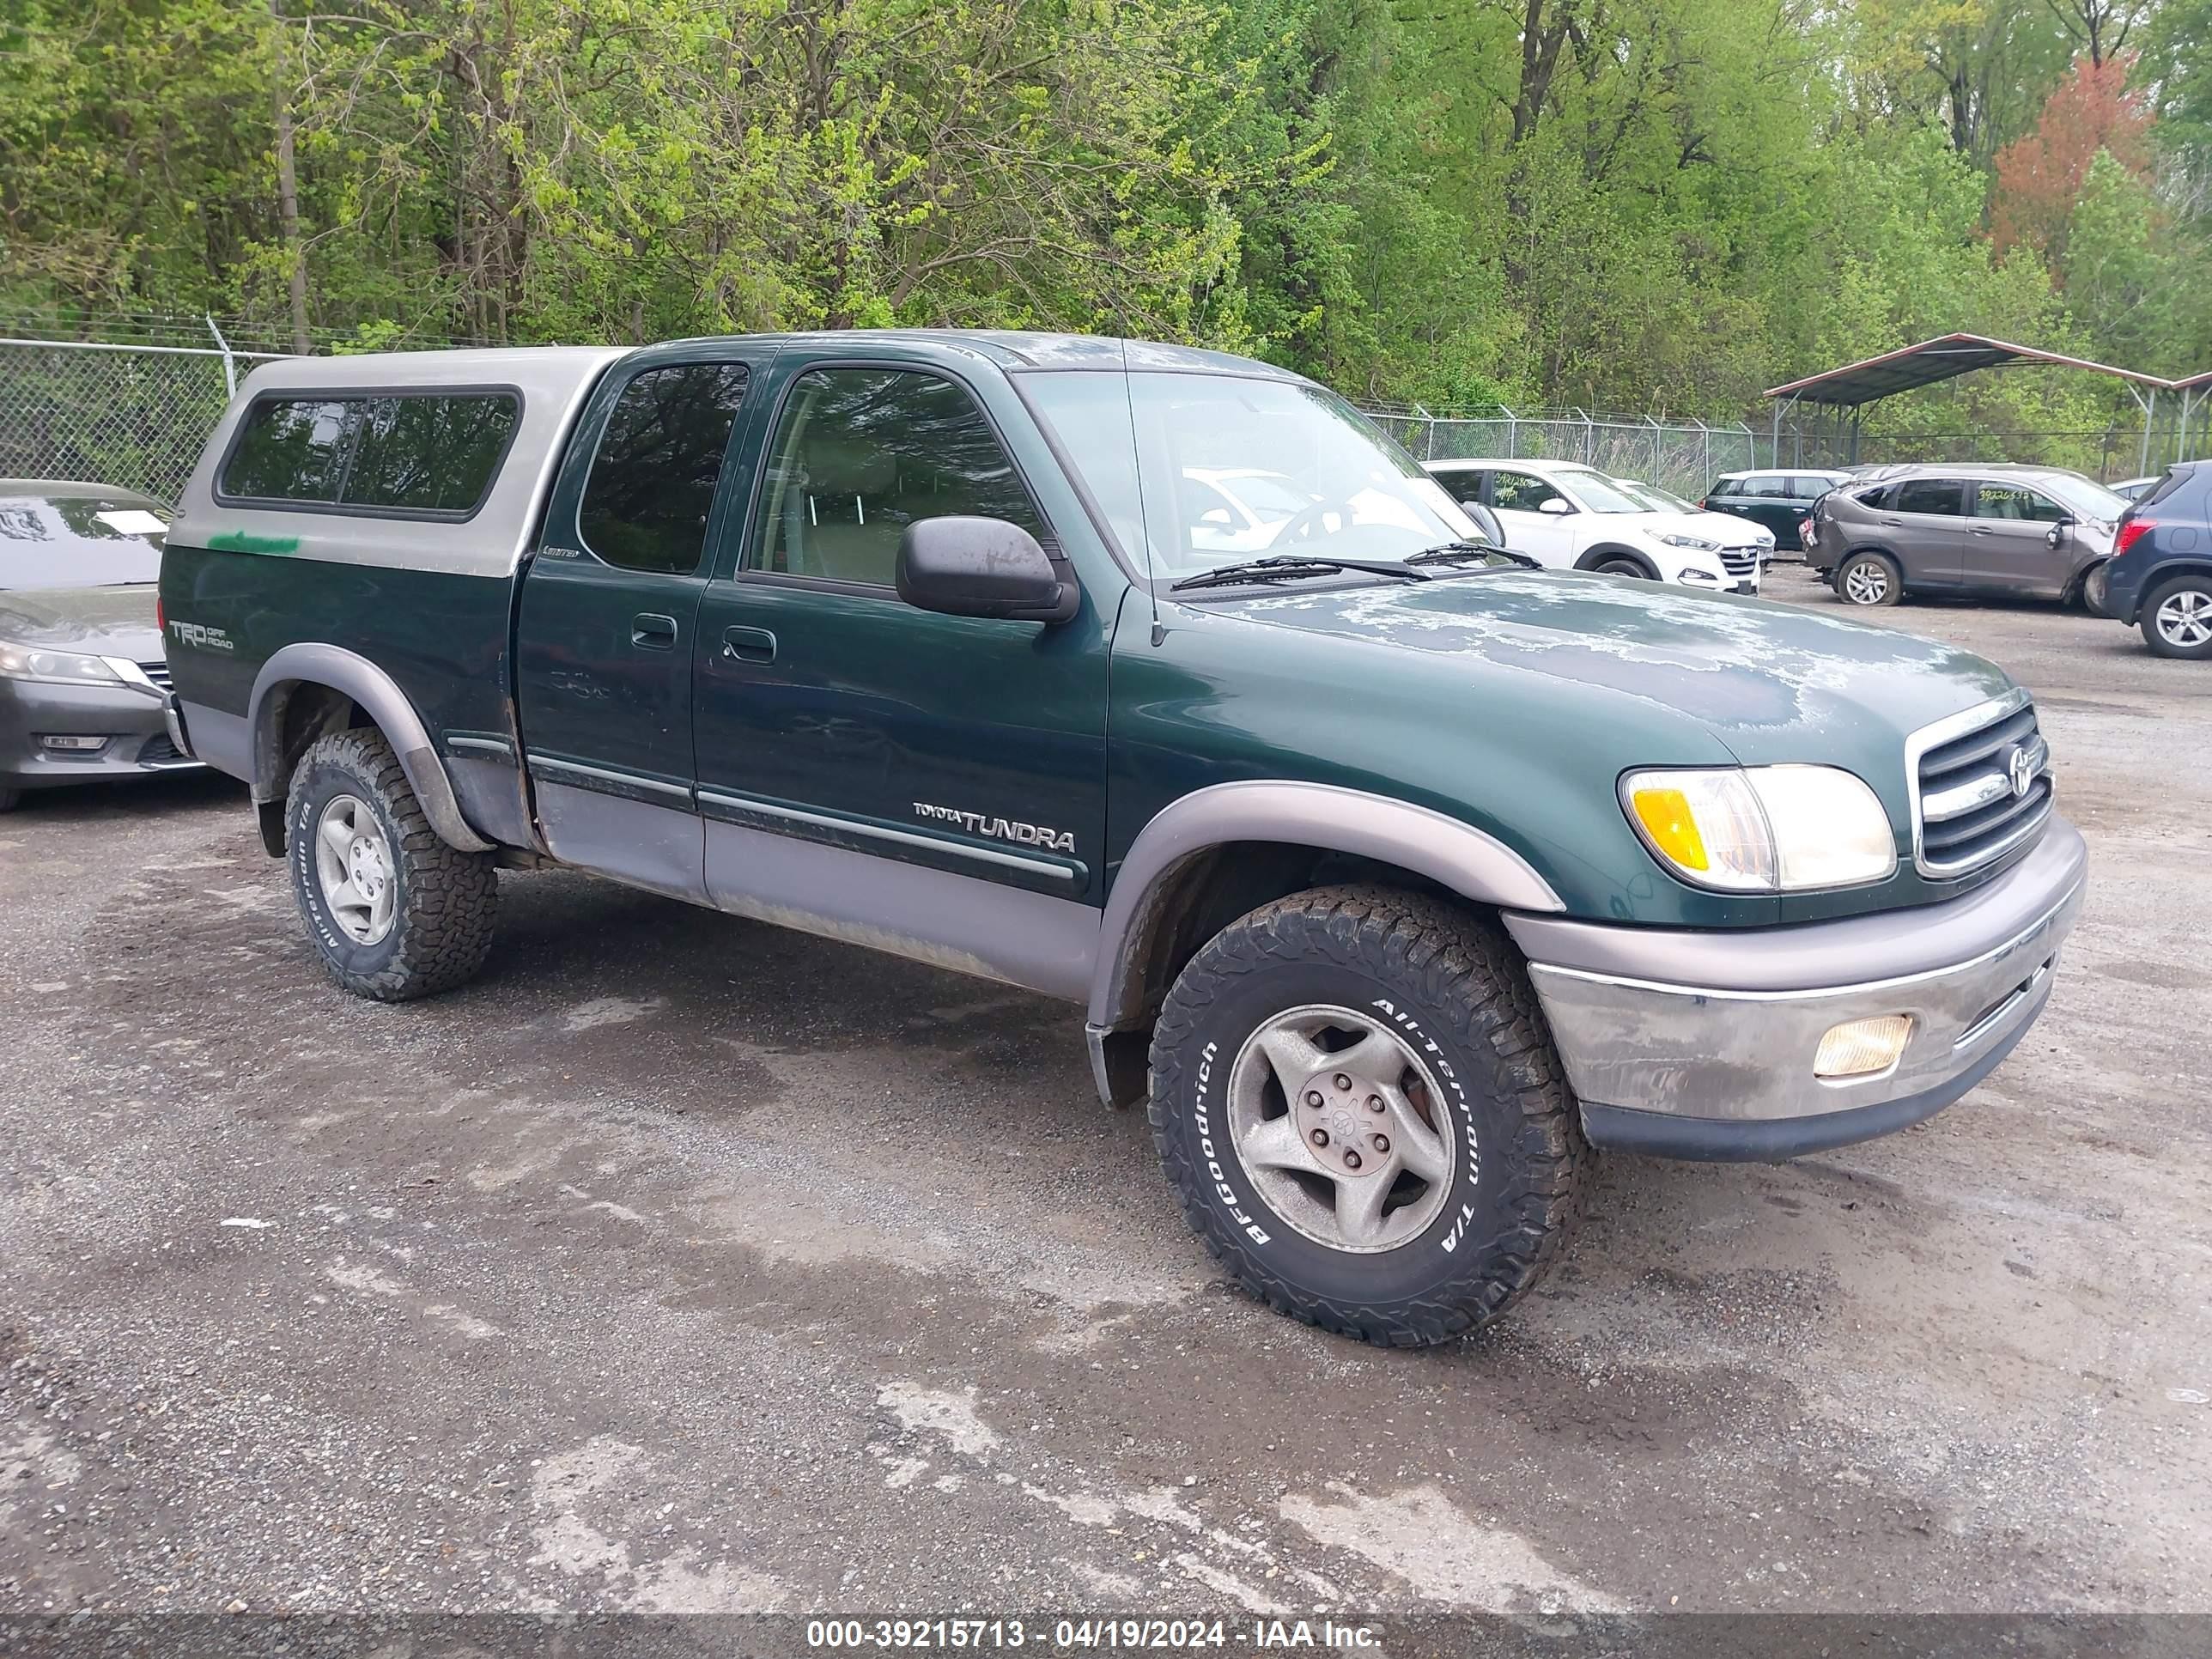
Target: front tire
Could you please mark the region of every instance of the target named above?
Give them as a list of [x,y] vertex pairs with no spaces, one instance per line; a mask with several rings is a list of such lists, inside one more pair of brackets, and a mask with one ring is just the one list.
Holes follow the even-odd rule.
[[1640,580],[1656,580],[1655,574],[1638,561],[1624,556],[1611,556],[1598,562],[1592,568],[1596,574],[1622,576]]
[[332,980],[356,995],[383,1001],[407,1000],[451,990],[476,975],[489,950],[496,906],[496,873],[491,854],[459,852],[432,830],[388,742],[374,730],[355,729],[325,736],[310,747],[295,770],[287,805],[287,859],[296,900],[310,941]]
[[20,802],[21,795],[21,790],[10,787],[0,787],[0,814],[13,811]]
[[2158,586],[2143,601],[2138,623],[2151,651],[2160,657],[2195,660],[2212,657],[2212,577],[2189,574]]
[[1429,896],[1364,885],[1314,890],[1267,905],[1231,925],[1201,949],[1171,988],[1152,1036],[1151,1124],[1163,1164],[1195,1231],[1246,1289],[1282,1313],[1382,1346],[1429,1346],[1477,1328],[1527,1293],[1558,1256],[1577,1214],[1590,1154],[1528,975],[1504,936],[1462,908]]
[[1845,604],[1862,608],[1887,607],[1898,604],[1903,594],[1901,574],[1893,561],[1881,553],[1861,552],[1846,558],[1835,572],[1835,591]]

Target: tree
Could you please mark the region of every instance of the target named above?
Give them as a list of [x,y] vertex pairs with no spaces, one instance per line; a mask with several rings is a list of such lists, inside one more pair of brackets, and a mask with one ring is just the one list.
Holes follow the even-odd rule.
[[1996,158],[1991,238],[2000,255],[2021,244],[2054,260],[2062,259],[2066,228],[2094,160],[2101,151],[2136,177],[2148,171],[2149,115],[2141,94],[2126,89],[2130,61],[2111,58],[2100,64],[2084,56],[2048,99],[2033,131],[2006,148]]

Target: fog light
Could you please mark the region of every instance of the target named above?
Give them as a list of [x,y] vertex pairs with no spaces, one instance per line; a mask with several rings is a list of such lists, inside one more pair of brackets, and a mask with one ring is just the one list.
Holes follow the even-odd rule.
[[1886,1072],[1897,1063],[1913,1027],[1911,1015],[1892,1014],[1851,1020],[1837,1024],[1825,1034],[1815,1054],[1815,1076],[1826,1079],[1855,1079]]
[[42,747],[48,750],[68,752],[95,751],[104,748],[110,740],[108,737],[65,734],[43,735],[39,738]]

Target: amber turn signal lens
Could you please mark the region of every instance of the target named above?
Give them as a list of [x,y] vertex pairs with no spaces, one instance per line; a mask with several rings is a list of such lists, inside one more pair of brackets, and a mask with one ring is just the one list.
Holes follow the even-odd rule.
[[1644,787],[1635,791],[1632,804],[1638,820],[1656,848],[1681,868],[1698,871],[1710,870],[1711,863],[1689,801],[1683,790],[1668,787]]

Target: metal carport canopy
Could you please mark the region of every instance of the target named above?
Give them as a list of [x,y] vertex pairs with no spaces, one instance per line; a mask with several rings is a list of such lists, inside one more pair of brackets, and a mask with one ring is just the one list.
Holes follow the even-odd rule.
[[1763,395],[1778,400],[1856,407],[1900,392],[1978,370],[2022,363],[2074,368],[2112,376],[2158,391],[2174,385],[2161,378],[1964,332],[1947,335],[1770,389]]

